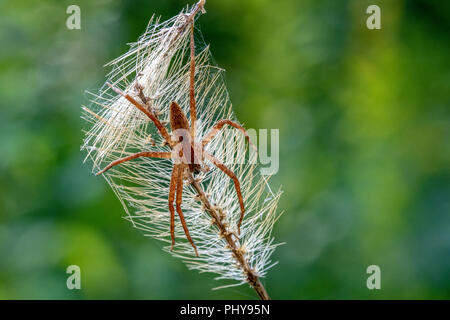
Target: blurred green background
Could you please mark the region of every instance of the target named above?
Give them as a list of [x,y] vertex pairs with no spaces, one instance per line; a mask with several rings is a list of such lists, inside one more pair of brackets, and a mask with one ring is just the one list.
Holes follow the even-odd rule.
[[[284,213],[274,230],[277,241],[287,243],[276,251],[274,258],[280,262],[263,281],[274,299],[309,299],[450,298],[450,223],[449,182],[450,2],[423,0],[408,1],[266,0],[207,0],[207,13],[200,18],[201,28],[218,64],[227,70],[227,82],[237,118],[249,128],[280,128],[280,171],[272,178],[272,186],[285,189],[279,207]],[[108,70],[102,65],[128,50],[125,43],[135,41],[144,30],[151,15],[158,12],[165,20],[178,12],[189,2],[161,0],[119,1],[1,0],[0,8],[0,299],[95,299],[99,298],[176,299],[254,299],[254,293],[245,286],[215,291],[209,290],[221,284],[210,275],[188,271],[182,262],[161,251],[161,243],[145,237],[125,220],[121,205],[104,180],[91,174],[89,165],[83,165],[80,145],[83,138],[80,106],[88,101],[84,90],[100,87]],[[82,273],[82,291],[66,289],[66,267],[71,264],[80,265]],[[366,286],[366,267],[373,264],[381,266],[382,290],[369,291]],[[368,30],[366,9],[371,3],[381,6],[382,30]],[[66,9],[71,3],[81,6],[81,30],[68,30]]]

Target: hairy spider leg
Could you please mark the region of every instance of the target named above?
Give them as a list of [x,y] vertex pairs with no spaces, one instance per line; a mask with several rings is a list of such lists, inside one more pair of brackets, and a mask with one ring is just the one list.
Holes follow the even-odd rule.
[[176,198],[176,209],[181,221],[182,225],[183,228],[187,238],[192,246],[195,252],[196,256],[199,256],[197,249],[191,237],[185,221],[183,213],[181,208],[183,189],[183,172],[186,168],[185,165],[179,165],[179,170],[177,178],[178,179],[177,183]]
[[114,91],[124,97],[142,112],[148,116],[153,123],[154,123],[161,135],[167,142],[170,146],[173,146],[174,144],[167,130],[154,113],[150,111],[144,106],[128,94],[125,93],[121,90],[115,87],[108,83],[106,84]]
[[129,156],[118,159],[114,161],[113,161],[102,170],[100,171],[96,174],[97,176],[105,172],[111,168],[117,165],[130,160],[142,157],[160,158],[165,159],[170,159],[172,156],[171,152],[139,152]]
[[169,208],[170,214],[170,230],[172,243],[171,244],[171,249],[172,251],[175,243],[175,235],[174,231],[175,221],[175,212],[173,204],[177,187],[178,180],[178,176],[180,173],[180,165],[174,165],[172,172],[170,183],[168,201]]
[[190,133],[193,141],[195,141],[196,128],[195,126],[197,118],[196,110],[195,91],[195,52],[194,29],[194,21],[192,21],[190,33],[190,114],[191,120]]
[[256,150],[257,150],[256,146],[250,141],[250,138],[246,131],[244,127],[243,127],[237,123],[227,119],[225,119],[217,122],[209,132],[207,133],[202,141],[202,146],[206,146],[219,132],[225,125],[229,125],[239,130],[244,134],[246,139],[251,146]]
[[238,225],[238,234],[240,234],[240,227],[244,217],[245,210],[243,198],[241,193],[240,184],[240,183],[233,171],[232,171],[222,163],[222,162],[212,155],[205,151],[204,150],[204,154],[207,159],[208,159],[216,166],[221,170],[233,180],[237,195],[238,195],[239,202],[241,211],[240,219]]

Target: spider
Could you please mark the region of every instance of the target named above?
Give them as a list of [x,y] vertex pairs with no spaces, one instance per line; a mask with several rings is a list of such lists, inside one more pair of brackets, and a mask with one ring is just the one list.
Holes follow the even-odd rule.
[[195,54],[194,31],[194,21],[190,20],[190,61],[189,90],[190,124],[185,114],[177,102],[173,101],[170,105],[170,126],[172,130],[171,135],[158,118],[157,112],[151,107],[150,99],[143,94],[143,87],[136,83],[139,101],[123,91],[108,84],[116,93],[124,97],[147,116],[155,125],[167,145],[171,148],[173,152],[164,152],[142,151],[119,159],[112,162],[95,175],[100,175],[115,166],[130,160],[142,157],[173,159],[174,163],[171,176],[168,199],[170,217],[171,250],[173,250],[175,239],[174,229],[175,221],[175,212],[173,204],[175,199],[176,209],[186,236],[198,257],[198,251],[189,233],[181,207],[184,180],[189,179],[192,183],[192,174],[196,174],[201,171],[208,171],[209,169],[204,163],[204,157],[225,173],[233,182],[239,201],[241,214],[238,224],[238,234],[240,234],[240,227],[244,217],[245,208],[238,178],[231,170],[215,157],[203,149],[226,124],[243,132],[248,143],[254,148],[244,127],[228,119],[224,119],[217,122],[201,141],[196,141],[196,128],[195,123],[197,119],[194,85],[195,79]]

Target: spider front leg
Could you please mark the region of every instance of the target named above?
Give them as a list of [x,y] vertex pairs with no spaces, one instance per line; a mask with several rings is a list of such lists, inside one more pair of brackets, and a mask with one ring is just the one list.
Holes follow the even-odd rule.
[[97,176],[104,173],[105,172],[111,168],[121,163],[134,159],[141,157],[148,157],[157,158],[170,159],[172,156],[171,152],[139,152],[129,156],[121,158],[112,162],[103,169],[96,174]]
[[238,179],[234,173],[219,160],[212,155],[205,151],[204,150],[204,154],[207,159],[208,159],[216,166],[221,170],[233,180],[236,191],[239,201],[241,212],[240,218],[238,224],[238,234],[240,234],[240,227],[244,217],[245,209],[243,198],[241,193],[240,184],[239,180]]
[[256,150],[258,150],[257,149],[250,140],[250,138],[246,131],[244,127],[243,127],[237,123],[227,119],[225,119],[217,122],[213,127],[206,135],[202,141],[202,145],[203,147],[207,145],[219,132],[225,125],[229,125],[239,130],[244,134],[246,139],[251,146]]
[[155,114],[151,111],[150,111],[144,106],[128,94],[117,88],[108,83],[107,84],[113,91],[122,96],[126,99],[142,112],[147,115],[152,122],[154,123],[161,135],[172,148],[175,144],[172,140],[167,130]]
[[190,94],[190,113],[191,123],[190,132],[192,141],[195,141],[196,123],[197,117],[196,112],[195,89],[195,52],[194,29],[194,21],[191,25],[190,36],[190,90],[189,88]]

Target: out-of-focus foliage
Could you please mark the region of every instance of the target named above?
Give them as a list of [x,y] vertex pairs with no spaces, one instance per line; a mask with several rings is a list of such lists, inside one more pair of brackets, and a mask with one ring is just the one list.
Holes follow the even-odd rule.
[[[312,298],[368,299],[387,298],[450,298],[450,229],[449,178],[450,6],[447,1],[286,0],[280,1],[208,1],[206,6],[208,13],[200,18],[202,31],[219,65],[227,69],[227,82],[237,117],[249,128],[280,128],[280,172],[271,179],[274,186],[283,185],[284,193],[279,208],[285,212],[275,228],[276,240],[288,243],[279,248],[273,257],[280,261],[264,281],[273,298],[293,299]],[[215,291],[208,290],[219,284],[208,275],[189,272],[181,262],[162,252],[159,243],[144,237],[122,218],[124,213],[119,202],[102,178],[92,176],[89,166],[82,166],[80,105],[88,102],[83,90],[99,88],[107,71],[100,66],[127,50],[126,43],[137,40],[153,12],[169,19],[187,3],[183,1],[76,1],[81,8],[82,30],[68,30],[66,8],[73,2],[52,0],[34,1],[0,1],[0,298],[164,298],[251,298],[255,295],[245,287]],[[366,286],[366,267],[372,264],[380,265],[382,273],[382,290],[370,292]],[[69,291],[66,287],[66,267],[72,264],[80,265],[82,274],[82,290]],[[365,9],[372,3],[381,6],[382,30],[367,30]]]

